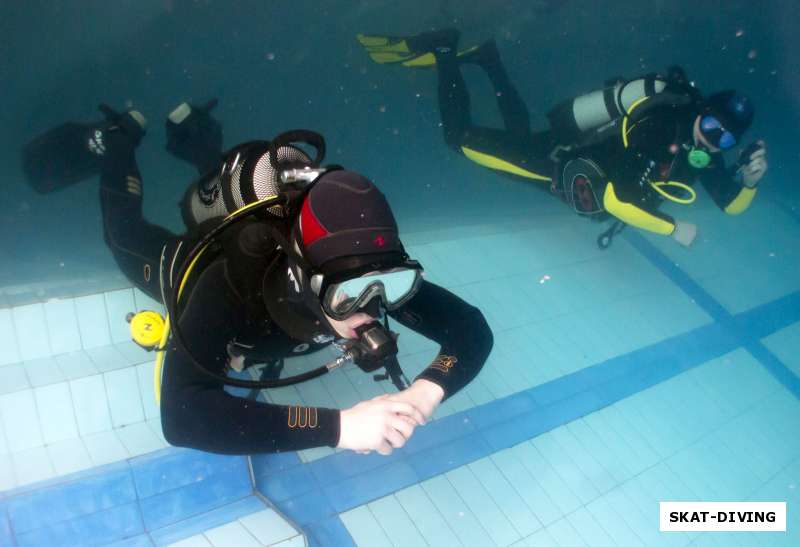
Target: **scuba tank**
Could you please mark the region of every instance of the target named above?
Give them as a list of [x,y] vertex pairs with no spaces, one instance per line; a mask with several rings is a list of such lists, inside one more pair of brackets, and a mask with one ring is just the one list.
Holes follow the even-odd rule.
[[[205,174],[188,188],[181,203],[181,212],[185,224],[190,231],[205,231],[203,227],[216,225],[224,218],[250,204],[278,195],[287,172],[311,172],[311,167],[318,167],[325,154],[325,144],[322,136],[309,131],[298,130],[281,135],[272,142],[280,145],[270,147],[269,141],[254,141],[242,144],[229,151],[220,169]],[[291,143],[300,141],[316,148],[316,156],[313,160],[306,152]],[[279,205],[269,208],[270,213],[278,217],[285,217],[285,212]],[[313,179],[320,173],[315,172]]]
[[650,74],[644,77],[628,81],[618,78],[607,81],[604,87],[561,103],[548,112],[547,116],[558,142],[564,144],[580,141],[581,136],[598,128],[626,114],[634,103],[644,97],[650,97],[662,92],[667,86],[667,81],[656,74]]
[[677,66],[670,66],[665,77],[654,73],[631,80],[614,78],[606,82],[603,88],[562,102],[552,109],[547,115],[556,142],[561,146],[580,145],[596,141],[598,136],[606,135],[605,128],[616,125],[617,121],[631,113],[633,107],[644,102],[647,106],[640,107],[639,116],[647,107],[669,105],[681,106],[699,100],[701,94],[688,79],[683,69]]

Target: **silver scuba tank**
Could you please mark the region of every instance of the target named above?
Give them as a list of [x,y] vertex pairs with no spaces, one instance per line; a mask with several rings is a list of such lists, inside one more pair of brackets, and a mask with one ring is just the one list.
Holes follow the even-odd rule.
[[[232,150],[227,156],[220,169],[208,173],[190,186],[186,193],[182,202],[182,210],[184,221],[190,230],[208,222],[221,220],[248,204],[277,195],[280,189],[282,169],[277,169],[272,165],[266,145],[259,147],[248,147]],[[288,144],[277,148],[278,161],[309,165],[313,161],[304,151],[297,147]],[[283,212],[279,205],[268,210],[277,216],[283,216]]]
[[644,77],[628,81],[618,80],[608,82],[605,87],[560,103],[547,114],[554,134],[559,144],[569,144],[579,141],[581,136],[607,124],[613,120],[624,116],[635,102],[641,98],[655,95],[662,92],[667,86],[667,80],[655,74],[651,74]]

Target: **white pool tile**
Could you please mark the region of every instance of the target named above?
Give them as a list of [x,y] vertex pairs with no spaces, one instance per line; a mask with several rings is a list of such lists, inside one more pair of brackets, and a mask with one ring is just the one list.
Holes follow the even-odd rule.
[[21,486],[48,479],[55,476],[55,471],[50,460],[48,453],[45,447],[41,446],[12,454],[12,461],[15,475],[19,486]]
[[129,325],[125,319],[127,314],[136,311],[136,307],[134,299],[133,289],[125,289],[109,292],[104,295],[105,299],[111,338],[114,343],[129,341],[130,337]]
[[480,546],[491,545],[494,543],[482,527],[477,518],[461,498],[446,477],[441,475],[424,481],[420,485],[437,509],[455,532],[460,542],[466,545]]
[[106,431],[82,437],[82,441],[86,447],[89,456],[93,464],[97,466],[103,465],[123,460],[129,457],[127,450],[118,437],[115,431]]
[[122,354],[129,364],[133,365],[155,361],[155,354],[145,350],[130,340],[129,341],[121,342],[114,345],[117,350]]
[[17,342],[11,311],[10,309],[0,309],[0,366],[11,363],[19,362],[21,359]]
[[139,390],[144,411],[145,419],[150,420],[160,416],[160,411],[155,399],[154,382],[154,376],[155,362],[148,362],[136,366],[136,370],[138,381]]
[[397,492],[393,495],[401,505],[406,514],[429,545],[458,545],[459,541],[456,534],[420,485],[416,484]]
[[105,386],[102,375],[95,375],[74,380],[69,383],[73,399],[76,418],[81,437],[102,431],[110,430],[112,426]]
[[422,536],[420,532],[395,496],[390,495],[369,503],[367,507],[392,543],[404,547],[428,547],[428,544]]
[[130,366],[127,359],[118,351],[114,345],[102,346],[85,350],[85,352],[100,372],[106,372]]
[[527,505],[491,459],[487,457],[469,464],[468,467],[482,484],[496,504],[500,507],[515,529],[521,536],[525,537],[534,533],[542,525]]
[[75,311],[75,304],[72,298],[60,300],[56,299],[44,303],[46,322],[52,351],[54,355],[76,351],[82,348],[77,317]]
[[64,381],[65,377],[56,360],[52,357],[46,357],[38,359],[24,362],[23,365],[31,386],[35,387],[53,384]]
[[304,538],[301,534],[292,538],[275,544],[269,547],[306,547],[306,543]]
[[149,310],[158,312],[163,314],[163,307],[161,303],[151,298],[137,288],[133,288],[134,295],[134,299],[137,311]]
[[375,547],[394,547],[386,532],[381,526],[376,517],[372,513],[367,506],[360,506],[340,514],[340,518],[347,531],[356,545]]
[[87,469],[93,466],[93,463],[89,456],[88,452],[80,438],[72,438],[46,446],[50,459],[53,464],[57,475],[65,475]]
[[495,545],[509,545],[523,537],[514,528],[511,522],[494,501],[489,493],[467,465],[448,472],[445,475],[462,500],[464,501]]
[[0,394],[10,393],[19,391],[30,388],[30,383],[25,371],[24,365],[20,363],[12,364],[0,365]]
[[265,545],[271,545],[278,542],[283,541],[297,535],[298,532],[282,518],[273,509],[266,509],[239,519],[239,520],[252,535],[260,542]]
[[10,454],[0,454],[0,492],[11,490],[17,486],[17,480],[14,472],[13,459]]
[[111,340],[107,315],[105,307],[105,301],[102,294],[93,295],[76,298],[75,303],[83,349],[87,349],[111,344]]
[[137,374],[135,368],[126,368],[103,374],[105,382],[113,426],[116,428],[134,423],[144,421],[144,413],[138,386]]
[[138,423],[115,429],[116,433],[118,437],[129,453],[131,457],[135,457],[144,454],[152,452],[159,449],[164,448],[165,444],[159,439],[145,421]]
[[33,391],[29,389],[0,396],[0,413],[11,453],[15,453],[43,445],[43,441]]
[[78,431],[74,413],[72,397],[67,383],[61,383],[33,389],[43,437],[45,444],[55,443],[70,438],[78,437]]
[[236,521],[205,531],[203,535],[215,547],[262,547],[262,544],[258,542],[252,534],[238,521]]
[[47,356],[51,354],[46,325],[44,306],[39,303],[12,308],[12,315],[17,338],[20,356],[23,361],[33,360]]
[[4,455],[10,453],[10,450],[5,432],[5,429],[3,425],[2,419],[0,419],[0,455]]
[[54,357],[66,379],[72,380],[97,374],[99,372],[96,366],[88,356],[84,350],[60,355]]
[[168,445],[163,433],[163,430],[160,418],[155,418],[153,419],[147,420],[147,424],[150,429],[163,445]]
[[201,534],[200,534],[182,540],[175,543],[169,544],[169,547],[215,547]]
[[599,496],[598,491],[576,463],[571,455],[559,445],[552,434],[549,432],[534,438],[530,442],[550,465],[569,488],[571,491],[575,493],[584,505]]

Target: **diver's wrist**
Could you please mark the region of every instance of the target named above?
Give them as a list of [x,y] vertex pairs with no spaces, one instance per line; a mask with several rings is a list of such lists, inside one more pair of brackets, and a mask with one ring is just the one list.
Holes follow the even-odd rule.
[[437,405],[441,403],[445,393],[443,388],[438,384],[430,380],[419,378],[413,382],[410,388],[420,393],[430,404]]

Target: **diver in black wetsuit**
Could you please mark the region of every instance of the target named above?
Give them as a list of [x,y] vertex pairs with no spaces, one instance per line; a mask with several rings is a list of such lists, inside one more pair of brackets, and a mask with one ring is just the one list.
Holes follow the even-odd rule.
[[[293,192],[295,206],[274,206],[262,217],[248,217],[209,244],[220,251],[197,263],[198,274],[180,279],[176,265],[210,225],[220,226],[220,218],[240,206],[249,193],[252,202],[262,199],[278,174],[270,152],[284,159],[304,159],[293,164],[302,177],[314,172],[301,148],[258,142],[239,146],[223,157],[220,125],[208,114],[214,103],[198,108],[184,103],[174,110],[167,121],[168,151],[194,164],[204,176],[187,192],[183,212],[189,231],[180,237],[143,219],[141,179],[134,152],[144,133],[144,118],[137,112],[117,113],[106,107],[107,123],[53,130],[26,147],[24,160],[30,183],[41,191],[51,191],[59,185],[59,172],[71,164],[71,184],[100,168],[104,235],[121,269],[132,282],[152,297],[169,303],[178,285],[189,278],[177,319],[185,346],[172,338],[167,342],[161,393],[161,418],[165,438],[172,444],[225,454],[247,454],[329,446],[385,454],[404,444],[417,426],[425,424],[439,403],[467,385],[483,367],[494,340],[481,312],[446,290],[423,279],[421,266],[406,255],[389,205],[374,184],[362,176],[339,168],[321,169],[307,190]],[[313,353],[339,339],[351,341],[363,335],[383,314],[441,345],[439,355],[406,389],[365,401],[345,410],[267,404],[228,394],[218,376],[259,363],[281,364],[284,357]],[[87,144],[76,159],[47,166],[47,144],[72,142]]]
[[[374,62],[412,67],[436,66],[439,83],[439,103],[446,144],[476,163],[511,175],[541,181],[541,187],[560,197],[580,214],[602,219],[611,214],[621,222],[671,237],[686,246],[693,242],[697,228],[691,223],[675,220],[657,209],[665,198],[684,204],[695,200],[692,186],[698,178],[719,207],[728,214],[739,214],[748,207],[767,168],[765,144],[761,140],[743,149],[737,164],[729,168],[720,153],[735,146],[751,123],[754,109],[748,99],[730,90],[703,98],[677,66],[665,77],[651,75],[631,82],[620,79],[608,82],[606,89],[561,103],[548,114],[552,130],[531,132],[528,110],[504,68],[493,41],[458,52],[459,31],[448,28],[411,37],[357,36]],[[504,131],[473,125],[470,118],[470,98],[459,66],[465,63],[473,63],[484,69],[494,88],[505,127]]]

